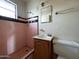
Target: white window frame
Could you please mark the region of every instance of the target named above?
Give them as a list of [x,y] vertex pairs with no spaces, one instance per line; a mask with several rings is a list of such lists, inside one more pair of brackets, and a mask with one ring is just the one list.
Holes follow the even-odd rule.
[[[15,18],[14,19],[17,19],[17,5],[11,1],[10,0],[3,0],[6,1],[7,3],[9,3],[15,6]],[[8,17],[8,16],[4,16],[4,17]],[[7,9],[8,10],[11,11],[11,10]],[[9,18],[12,18],[12,17],[9,17]],[[6,9],[6,8],[5,8]],[[2,15],[1,16],[2,16]]]

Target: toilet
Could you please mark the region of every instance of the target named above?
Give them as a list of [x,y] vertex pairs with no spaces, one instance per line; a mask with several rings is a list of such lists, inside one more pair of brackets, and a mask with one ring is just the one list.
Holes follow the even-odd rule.
[[58,53],[58,59],[79,59],[79,43],[78,43],[74,41],[64,40],[58,39],[54,39],[53,44],[54,42],[54,51],[57,55]]

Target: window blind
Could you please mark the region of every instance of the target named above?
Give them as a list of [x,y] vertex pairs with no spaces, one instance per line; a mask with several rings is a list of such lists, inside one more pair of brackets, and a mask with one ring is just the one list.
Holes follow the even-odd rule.
[[13,2],[6,0],[0,0],[0,15],[3,16],[13,18],[17,18],[17,13],[16,11],[17,7],[16,9],[16,4],[13,3]]

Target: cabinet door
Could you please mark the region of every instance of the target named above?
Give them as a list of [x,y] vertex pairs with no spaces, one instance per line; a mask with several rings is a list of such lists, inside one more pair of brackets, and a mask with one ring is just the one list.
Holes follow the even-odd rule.
[[49,59],[49,54],[50,56],[49,51],[49,46],[47,41],[37,40],[35,40],[35,54],[34,52],[35,59]]

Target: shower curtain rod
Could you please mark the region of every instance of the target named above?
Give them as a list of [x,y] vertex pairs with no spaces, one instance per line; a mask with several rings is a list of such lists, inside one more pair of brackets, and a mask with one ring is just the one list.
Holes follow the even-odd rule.
[[79,11],[79,7],[76,6],[76,7],[69,8],[64,10],[58,11],[57,10],[56,15],[59,14],[65,14],[73,12]]

